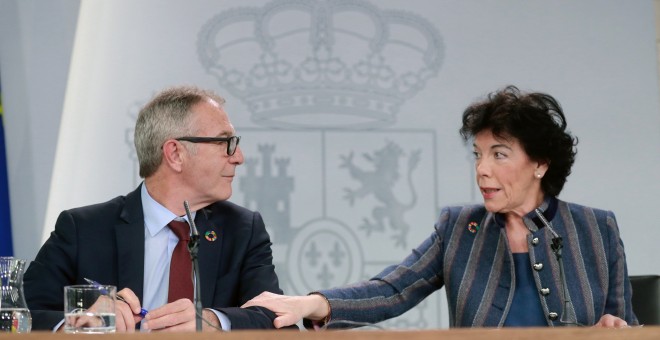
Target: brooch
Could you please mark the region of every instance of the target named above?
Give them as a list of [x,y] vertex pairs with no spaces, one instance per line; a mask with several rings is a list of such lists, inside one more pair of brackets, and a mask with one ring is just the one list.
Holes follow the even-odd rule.
[[212,242],[216,241],[217,237],[217,235],[215,231],[207,231],[205,234],[205,236],[206,240]]

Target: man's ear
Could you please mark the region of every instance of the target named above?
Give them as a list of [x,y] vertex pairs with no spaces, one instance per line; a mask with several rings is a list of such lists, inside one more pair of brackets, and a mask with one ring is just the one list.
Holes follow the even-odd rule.
[[186,157],[186,151],[181,143],[173,139],[170,139],[164,143],[162,148],[163,152],[163,162],[171,169],[176,172],[181,172],[182,170],[183,159]]

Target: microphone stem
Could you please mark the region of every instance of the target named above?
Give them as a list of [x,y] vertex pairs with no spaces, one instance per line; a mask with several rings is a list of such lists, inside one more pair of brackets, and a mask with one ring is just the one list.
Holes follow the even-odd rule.
[[191,237],[188,245],[188,249],[190,253],[193,268],[192,277],[194,281],[194,294],[193,301],[195,309],[196,329],[197,333],[202,331],[202,316],[201,293],[201,287],[198,258],[199,242],[199,235],[187,201],[183,201],[184,207],[191,229]]
[[[573,308],[568,289],[566,281],[562,256],[562,251],[560,246],[555,252],[559,267],[560,281],[562,284],[563,294],[564,298],[560,320],[562,322],[566,323],[570,325],[576,325],[577,321],[572,312],[572,308]],[[568,320],[564,319],[564,317],[568,317]]]
[[191,257],[192,264],[193,268],[194,290],[194,305],[195,309],[196,329],[197,333],[202,331],[202,315],[201,292],[199,270],[198,252],[199,246],[199,236],[193,236],[190,241],[189,246]]
[[[562,254],[562,239],[551,227],[544,215],[537,209],[535,209],[537,216],[553,235],[551,247],[556,257],[559,269],[559,274],[563,297],[562,309],[559,321],[571,325],[577,325],[577,319],[573,311],[573,305],[569,294],[568,287],[565,276]],[[571,318],[565,321],[564,317]]]

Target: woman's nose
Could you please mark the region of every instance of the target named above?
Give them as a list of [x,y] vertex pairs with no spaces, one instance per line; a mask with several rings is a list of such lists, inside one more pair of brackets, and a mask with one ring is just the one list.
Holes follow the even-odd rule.
[[489,174],[490,168],[486,161],[481,160],[477,160],[475,165],[476,169],[476,172],[478,176],[488,176]]

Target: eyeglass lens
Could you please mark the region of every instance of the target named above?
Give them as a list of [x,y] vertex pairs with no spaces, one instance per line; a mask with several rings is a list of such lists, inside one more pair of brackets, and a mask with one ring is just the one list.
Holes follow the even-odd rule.
[[241,137],[235,136],[230,137],[230,138],[228,142],[227,154],[230,156],[232,156],[235,152],[239,143]]

